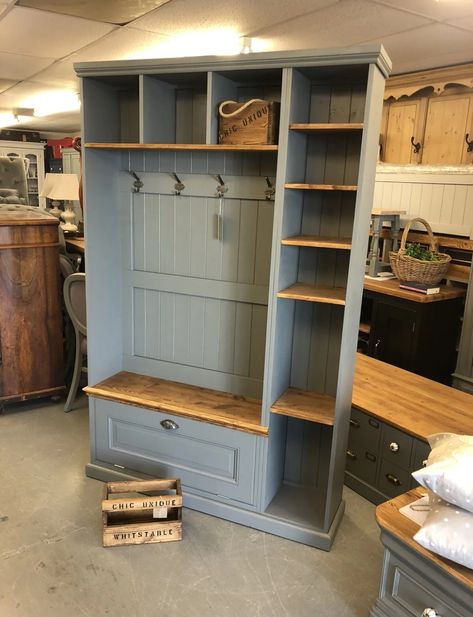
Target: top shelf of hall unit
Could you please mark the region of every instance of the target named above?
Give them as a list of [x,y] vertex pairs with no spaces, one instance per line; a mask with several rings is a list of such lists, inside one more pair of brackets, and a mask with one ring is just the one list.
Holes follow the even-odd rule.
[[210,151],[233,152],[275,152],[279,149],[277,145],[257,144],[259,145],[243,144],[236,145],[230,144],[161,144],[156,143],[151,144],[147,143],[106,143],[86,143],[84,147],[94,149],[143,150],[187,151]]

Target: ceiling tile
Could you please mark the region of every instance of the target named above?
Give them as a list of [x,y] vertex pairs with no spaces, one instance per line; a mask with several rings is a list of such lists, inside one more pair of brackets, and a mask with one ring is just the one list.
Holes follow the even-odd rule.
[[79,81],[74,71],[73,64],[78,62],[116,60],[149,57],[153,57],[154,50],[167,38],[157,34],[134,29],[129,26],[115,31],[105,37],[63,60],[56,62],[45,70],[35,75],[32,81],[57,86],[78,87]]
[[79,2],[65,2],[62,0],[19,0],[17,5],[27,7],[36,8],[47,11],[80,17],[92,20],[117,24],[125,24],[130,22],[165,3],[170,0],[82,0]]
[[233,29],[243,34],[277,23],[282,23],[291,18],[334,4],[339,0],[293,0],[289,2],[278,2],[276,7],[274,0],[240,0],[236,2],[222,4],[221,0],[173,0],[173,1],[133,22],[133,27],[155,32],[171,35],[194,30]]
[[42,11],[15,6],[0,22],[0,51],[7,51],[20,54],[33,54],[38,57],[59,59],[100,38],[112,30],[115,26],[74,17],[64,16]]
[[256,36],[268,37],[272,49],[322,48],[327,47],[345,47],[358,44],[376,36],[381,39],[394,33],[430,22],[424,18],[415,16],[364,0],[346,0],[332,6],[274,27],[259,31]]
[[432,19],[443,21],[446,20],[454,19],[473,14],[473,4],[472,0],[379,0],[375,0],[381,3],[396,8],[405,9],[411,12],[420,14]]
[[[454,20],[449,20],[447,23],[450,25],[457,26],[457,27],[473,31],[473,15],[460,19]],[[473,7],[473,3],[472,1],[472,5]]]
[[[48,92],[54,91],[54,89],[47,86],[29,81],[22,81],[5,92],[0,93],[0,107],[5,108],[30,107],[29,99],[38,95]],[[63,90],[64,88],[58,89],[56,90]]]
[[437,23],[431,25],[414,29],[408,32],[397,34],[383,38],[382,42],[393,62],[393,70],[394,74],[467,62],[472,62],[471,52],[472,46],[470,33],[447,25]]
[[14,84],[18,82],[12,80],[0,79],[0,93],[14,85]]
[[35,73],[43,69],[54,61],[52,58],[37,58],[30,56],[11,53],[0,52],[0,79],[11,79],[16,81],[26,79]]

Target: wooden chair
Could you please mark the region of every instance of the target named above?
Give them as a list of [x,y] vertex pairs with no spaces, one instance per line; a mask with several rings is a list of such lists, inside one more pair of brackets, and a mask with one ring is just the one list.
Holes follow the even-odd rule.
[[84,363],[87,353],[86,301],[85,288],[85,283],[86,277],[84,273],[75,273],[70,275],[65,279],[63,290],[64,300],[68,314],[72,322],[75,332],[75,355],[73,376],[64,408],[65,413],[71,410],[77,391],[82,373],[87,372],[86,363]]

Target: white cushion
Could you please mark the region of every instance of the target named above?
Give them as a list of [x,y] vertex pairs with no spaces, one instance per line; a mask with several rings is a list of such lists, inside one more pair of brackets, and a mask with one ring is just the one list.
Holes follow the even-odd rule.
[[458,435],[451,433],[439,433],[428,437],[432,450],[428,458],[427,466],[412,473],[413,477],[424,487],[431,490],[447,501],[473,513],[473,436]]
[[457,563],[473,569],[473,513],[466,511],[447,502],[429,491],[430,511],[423,525],[414,537],[417,542],[427,549]]

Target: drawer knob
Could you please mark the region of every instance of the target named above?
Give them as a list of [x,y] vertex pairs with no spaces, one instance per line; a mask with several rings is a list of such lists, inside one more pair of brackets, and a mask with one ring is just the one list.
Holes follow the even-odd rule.
[[399,451],[399,444],[396,442],[391,442],[389,445],[389,449],[393,452],[395,452]]
[[353,460],[357,459],[357,455],[350,449],[349,448],[346,452],[347,456],[351,459]]
[[400,480],[394,475],[390,473],[386,474],[386,479],[391,483],[396,486],[400,486],[402,484]]
[[175,430],[179,428],[178,424],[172,420],[168,419],[163,419],[160,423],[163,428],[169,430]]
[[441,617],[434,609],[430,608],[425,608],[422,614],[422,617]]

